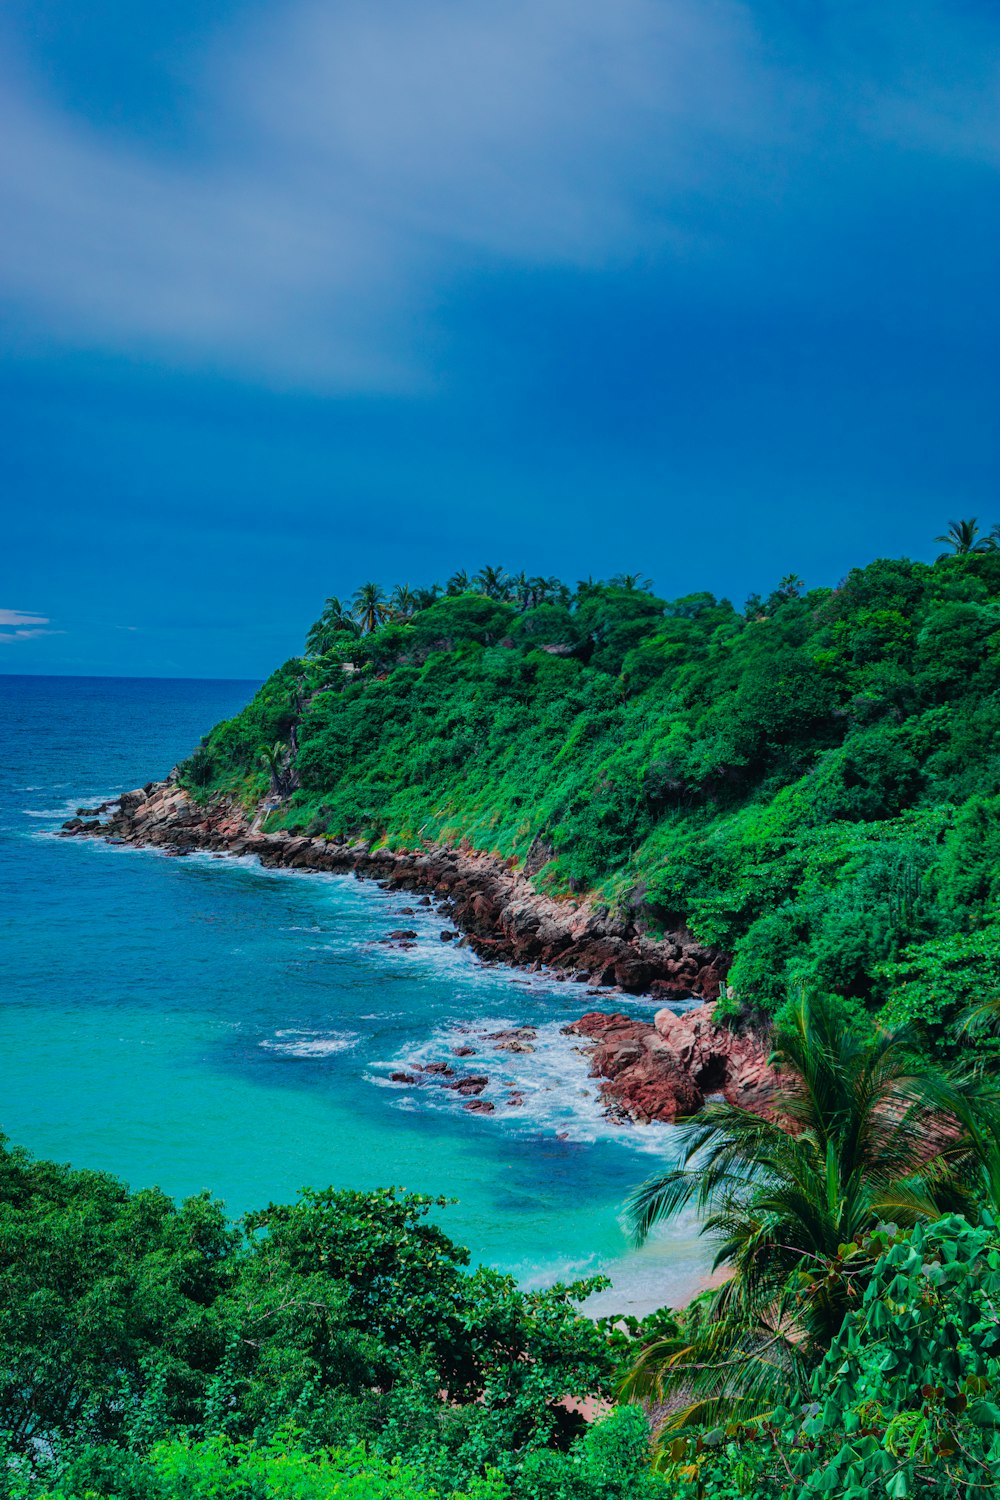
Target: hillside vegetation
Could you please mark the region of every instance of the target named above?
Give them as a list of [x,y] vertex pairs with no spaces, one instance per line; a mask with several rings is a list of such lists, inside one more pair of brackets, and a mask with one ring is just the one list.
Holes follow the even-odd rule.
[[[295,1205],[272,1206],[234,1226],[206,1195],[177,1206],[154,1189],[134,1193],[111,1177],[36,1161],[0,1144],[0,1494],[7,1500],[733,1500],[738,1497],[955,1497],[991,1493],[1000,1449],[1000,1346],[995,1309],[1000,1292],[1000,1238],[989,1212],[977,1223],[954,1213],[904,1233],[889,1225],[842,1247],[823,1277],[844,1283],[848,1312],[825,1351],[799,1379],[786,1367],[761,1408],[736,1395],[701,1423],[664,1432],[653,1454],[646,1416],[638,1404],[619,1406],[588,1429],[562,1402],[566,1395],[610,1396],[626,1367],[643,1353],[690,1360],[686,1344],[715,1319],[710,1301],[675,1320],[664,1314],[629,1328],[595,1325],[572,1307],[588,1286],[527,1294],[496,1272],[465,1270],[467,1256],[425,1218],[431,1200],[395,1193],[307,1192]],[[767,1348],[749,1334],[744,1364]]]
[[360,834],[400,846],[460,840],[523,862],[550,894],[591,891],[651,932],[686,924],[698,939],[732,953],[732,1003],[774,1013],[801,992],[838,995],[847,1009],[883,1009],[894,1022],[918,1014],[941,1041],[961,1004],[998,983],[1000,955],[996,917],[1000,870],[1000,552],[975,541],[974,531],[933,565],[889,558],[852,571],[836,589],[807,589],[794,577],[740,609],[705,592],[665,601],[637,576],[568,588],[555,580],[508,579],[498,568],[452,579],[446,591],[361,588],[350,611],[332,599],[309,635],[308,652],[278,669],[239,716],[216,727],[182,770],[183,779],[200,797],[226,790],[252,803],[271,791],[282,798],[269,823],[328,835]]

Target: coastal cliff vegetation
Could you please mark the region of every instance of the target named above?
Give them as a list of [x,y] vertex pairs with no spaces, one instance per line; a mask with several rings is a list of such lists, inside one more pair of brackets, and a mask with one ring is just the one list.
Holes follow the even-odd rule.
[[268,827],[414,847],[461,842],[514,859],[549,896],[589,893],[650,936],[686,927],[698,942],[731,955],[729,1008],[776,1014],[802,993],[837,996],[848,1017],[881,1013],[892,1023],[918,1017],[936,1044],[949,1048],[952,1022],[971,995],[989,993],[1000,977],[997,907],[1000,879],[1000,551],[969,522],[955,522],[944,538],[949,550],[933,564],[886,558],[854,570],[835,588],[808,589],[794,575],[739,608],[706,592],[666,601],[638,574],[568,586],[555,579],[511,578],[493,566],[429,589],[361,587],[350,605],[332,598],[309,633],[306,653],[277,669],[242,713],[215,728],[181,769],[182,782],[201,800],[223,792],[251,806],[270,796]]
[[740,608],[706,593],[667,601],[639,574],[569,586],[486,568],[428,589],[363,585],[349,603],[329,599],[300,656],[277,670],[242,713],[213,729],[178,774],[191,798],[263,812],[267,829],[411,849],[461,844],[509,859],[555,901],[583,898],[645,935],[682,931],[729,958],[728,986],[715,1012],[766,1021],[774,1048],[767,1100],[713,1102],[678,1128],[679,1163],[638,1187],[628,1208],[636,1239],[694,1205],[728,1278],[679,1312],[594,1321],[580,1307],[595,1282],[528,1293],[508,1277],[480,1268],[432,1222],[436,1201],[396,1191],[312,1191],[232,1224],[208,1195],[177,1206],[165,1196],[0,1149],[0,1475],[12,1500],[327,1500],[734,1500],[738,1497],[954,1497],[993,1492],[1000,1453],[1000,1099],[994,1077],[1000,1002],[1000,550],[970,522],[953,522],[936,564],[886,559],[855,570],[835,589],[808,589],[794,576]]

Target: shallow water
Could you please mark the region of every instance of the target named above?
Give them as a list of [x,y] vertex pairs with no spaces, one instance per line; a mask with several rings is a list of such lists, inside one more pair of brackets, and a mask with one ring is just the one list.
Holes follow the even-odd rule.
[[[185,858],[51,836],[73,811],[166,772],[216,720],[239,709],[255,685],[228,682],[0,677],[0,873],[3,994],[0,1006],[0,1128],[39,1154],[113,1171],[137,1186],[155,1183],[176,1196],[210,1187],[234,1213],[293,1196],[299,1187],[398,1185],[459,1200],[441,1212],[442,1222],[473,1254],[535,1284],[602,1271],[616,1283],[603,1306],[637,1309],[689,1295],[704,1273],[708,1252],[685,1223],[636,1254],[629,1252],[619,1215],[625,1193],[673,1150],[671,1127],[621,1128],[602,1117],[585,1060],[559,1028],[596,1003],[582,986],[484,965],[465,948],[441,942],[442,918],[409,898],[350,877],[264,870],[253,861],[198,854]],[[431,1059],[489,1076],[495,1115],[470,1115],[450,1090],[392,1084],[389,1073]],[[539,1027],[533,1053],[499,1052],[483,1033],[516,1024]],[[418,930],[417,944],[407,951],[377,941],[401,925]],[[613,1006],[649,1012],[649,1003],[615,996]],[[521,1109],[504,1103],[511,1087],[525,1095]],[[456,1045],[473,1045],[475,1056],[454,1059]]]

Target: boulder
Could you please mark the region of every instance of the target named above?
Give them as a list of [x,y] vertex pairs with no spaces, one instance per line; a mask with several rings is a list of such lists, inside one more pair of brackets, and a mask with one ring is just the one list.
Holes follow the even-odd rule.
[[701,1109],[707,1092],[722,1091],[729,1101],[759,1113],[767,1113],[777,1080],[767,1061],[767,1049],[762,1040],[749,1030],[735,1031],[713,1021],[711,1004],[681,1014],[665,1008],[657,1013],[652,1023],[620,1013],[590,1012],[564,1029],[567,1034],[585,1037],[591,1042],[591,1075],[602,1079],[601,1092],[609,1107],[642,1124],[651,1120],[670,1121]]
[[451,1089],[463,1095],[478,1095],[484,1090],[489,1081],[487,1075],[469,1075],[446,1085]]

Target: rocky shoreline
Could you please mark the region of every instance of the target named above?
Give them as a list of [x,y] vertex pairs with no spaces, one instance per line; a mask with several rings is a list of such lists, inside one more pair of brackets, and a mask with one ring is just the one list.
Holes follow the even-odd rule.
[[[435,901],[482,959],[549,971],[559,977],[671,1002],[696,997],[709,1002],[718,998],[729,965],[725,953],[699,945],[686,931],[655,938],[585,898],[557,901],[537,893],[527,875],[510,862],[465,846],[391,850],[359,841],[261,831],[262,813],[252,819],[228,800],[198,805],[172,776],[80,813],[61,827],[60,837],[99,837],[112,842],[157,847],[179,855],[196,850],[257,857],[264,866],[357,874],[391,889],[419,892],[425,904]],[[748,1032],[735,1033],[711,1021],[712,1004],[704,1004],[682,1016],[663,1009],[651,1023],[592,1011],[567,1030],[586,1039],[593,1076],[602,1078],[601,1090],[611,1114],[639,1122],[671,1120],[700,1108],[707,1093],[717,1089],[747,1107],[762,1107],[770,1084],[765,1041]],[[486,1111],[474,1095],[465,1107]],[[478,1076],[460,1092],[472,1094]]]
[[446,904],[448,914],[480,957],[535,968],[546,967],[565,977],[667,1000],[696,996],[714,1001],[724,983],[729,961],[722,951],[702,946],[684,931],[657,938],[642,934],[633,924],[582,898],[559,901],[538,894],[527,875],[499,857],[469,849],[432,846],[413,851],[373,848],[367,842],[292,835],[284,831],[266,833],[237,806],[225,801],[201,807],[170,778],[123,794],[119,800],[85,811],[62,826],[62,836],[93,836],[136,845],[153,845],[181,854],[196,849],[257,856],[264,866],[351,873],[377,880],[389,888],[425,893]]

